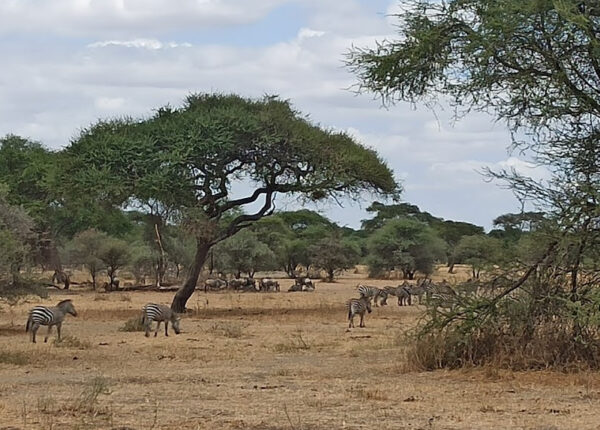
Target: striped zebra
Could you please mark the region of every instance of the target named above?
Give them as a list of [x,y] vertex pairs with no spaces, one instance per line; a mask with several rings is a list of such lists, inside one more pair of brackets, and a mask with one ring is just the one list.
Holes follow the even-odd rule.
[[355,315],[360,315],[360,322],[359,327],[365,327],[364,322],[364,318],[365,312],[371,313],[372,312],[370,300],[366,297],[362,297],[360,298],[354,298],[350,299],[347,303],[348,312],[349,328],[353,328],[354,324],[353,320]]
[[[388,294],[385,290],[375,287],[363,285],[358,285],[358,292],[360,297],[364,297],[370,300],[372,299],[376,307],[377,306],[382,305],[387,305],[387,300]],[[380,300],[378,303],[378,298]]]
[[176,334],[180,334],[180,317],[177,313],[173,312],[171,308],[165,305],[152,303],[147,303],[142,310],[142,323],[145,328],[145,336],[149,337],[152,322],[156,320],[157,324],[154,337],[157,336],[159,328],[161,322],[164,322],[165,336],[168,336],[168,326],[169,320],[172,324],[172,327]]
[[383,289],[390,295],[396,296],[398,300],[398,306],[408,305],[412,305],[412,297],[411,299],[412,290],[411,285],[406,282],[396,287],[387,286]]
[[51,332],[52,327],[56,325],[59,341],[61,337],[61,325],[67,313],[77,317],[77,313],[70,299],[60,301],[55,307],[37,306],[30,310],[28,319],[26,325],[26,332],[31,331],[31,338],[33,343],[36,343],[36,335],[37,331],[41,325],[48,326],[48,330],[44,340],[46,343]]

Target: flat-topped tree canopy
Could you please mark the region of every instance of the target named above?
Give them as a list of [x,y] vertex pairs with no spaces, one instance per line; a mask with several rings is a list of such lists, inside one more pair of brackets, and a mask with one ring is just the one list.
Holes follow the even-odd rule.
[[[250,99],[234,95],[212,94],[195,94],[187,97],[181,108],[162,107],[149,117],[142,119],[125,118],[101,121],[82,131],[67,149],[71,163],[69,173],[74,189],[100,196],[119,206],[128,202],[156,202],[182,215],[201,219],[203,228],[197,235],[198,246],[195,272],[199,273],[209,248],[213,245],[272,212],[274,196],[278,193],[294,194],[310,200],[320,200],[332,197],[348,197],[359,200],[364,192],[379,196],[397,196],[400,190],[390,169],[374,150],[366,148],[345,133],[326,129],[312,123],[292,107],[289,102],[273,97]],[[252,188],[245,197],[231,196],[231,185],[236,182],[247,182]],[[232,217],[223,218],[234,209],[250,206],[255,210]],[[185,286],[193,292],[198,275],[193,273]],[[176,310],[183,310],[181,306],[175,306]]]

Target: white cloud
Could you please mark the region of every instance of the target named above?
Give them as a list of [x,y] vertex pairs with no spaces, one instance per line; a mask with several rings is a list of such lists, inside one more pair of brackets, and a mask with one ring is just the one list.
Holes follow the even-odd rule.
[[205,27],[232,26],[254,22],[263,17],[274,8],[291,0],[191,0],[97,0],[2,0],[0,4],[0,33],[27,32],[31,33],[46,32],[50,34],[89,36],[93,34],[98,35],[134,35],[149,31],[158,34],[168,31]]
[[124,105],[126,99],[119,97],[98,97],[95,101],[95,105],[98,109],[113,112],[116,110],[121,109]]
[[87,45],[88,48],[98,48],[115,47],[136,48],[154,50],[158,50],[166,48],[174,48],[183,47],[188,48],[193,46],[189,43],[180,43],[172,42],[164,43],[156,39],[152,39],[136,38],[138,39],[126,40],[111,40],[95,42]]
[[301,28],[299,32],[298,33],[298,39],[300,40],[315,37],[319,37],[324,35],[325,33],[326,32],[322,31],[313,30],[309,28]]

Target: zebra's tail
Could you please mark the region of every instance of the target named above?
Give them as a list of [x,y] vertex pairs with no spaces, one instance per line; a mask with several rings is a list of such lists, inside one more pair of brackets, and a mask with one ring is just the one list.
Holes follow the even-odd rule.
[[28,332],[29,332],[29,330],[31,326],[32,319],[31,315],[29,315],[26,325],[25,331]]
[[348,320],[350,320],[352,315],[352,311],[351,309],[352,307],[350,303],[349,302],[347,306],[348,308]]
[[141,315],[141,319],[140,320],[142,325],[145,325],[146,323],[147,316],[146,313],[146,308],[145,305],[142,309]]

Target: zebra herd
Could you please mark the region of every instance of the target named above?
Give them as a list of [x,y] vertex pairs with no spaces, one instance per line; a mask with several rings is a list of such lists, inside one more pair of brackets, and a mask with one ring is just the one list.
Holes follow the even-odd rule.
[[[347,301],[349,328],[354,327],[354,318],[357,314],[360,318],[360,327],[365,327],[364,320],[365,313],[372,313],[372,302],[376,307],[387,305],[388,296],[396,296],[399,306],[412,305],[414,296],[421,305],[424,295],[427,299],[448,297],[457,294],[445,280],[440,283],[435,283],[428,279],[413,285],[406,282],[396,287],[388,286],[381,288],[364,285],[358,285],[359,298],[353,298]],[[26,332],[31,332],[31,341],[36,344],[36,335],[40,326],[47,326],[48,330],[44,339],[46,343],[54,325],[57,327],[58,340],[60,340],[62,324],[67,314],[77,316],[72,300],[61,300],[55,307],[37,306],[30,310],[26,326]],[[157,322],[154,337],[158,335],[160,323],[164,322],[165,336],[168,336],[168,326],[170,322],[176,334],[180,334],[180,315],[174,312],[168,306],[154,303],[147,303],[142,309],[141,321],[145,332],[145,337],[149,336],[152,323]],[[256,284],[252,278],[227,281],[210,279],[205,282],[205,292],[211,286],[219,287],[220,283],[215,281],[225,282],[228,287],[239,289],[250,286],[256,291],[280,291],[279,282],[269,278],[260,279],[256,290]],[[308,278],[297,278],[288,291],[314,291],[314,283]]]
[[[220,277],[208,279],[204,281],[204,292],[224,290],[228,289],[241,292],[280,292],[280,285],[278,281],[272,278],[263,278],[259,280],[250,277],[244,278],[237,278],[229,280]],[[288,290],[288,292],[297,292],[295,291],[311,292],[315,290],[315,286],[312,280],[307,277],[296,278],[294,283]]]
[[406,281],[396,287],[388,286],[381,288],[359,284],[357,290],[360,297],[350,299],[347,303],[349,325],[348,329],[354,327],[353,319],[356,315],[360,315],[360,327],[365,327],[364,322],[364,316],[366,312],[372,313],[371,302],[377,307],[387,305],[387,300],[389,296],[394,296],[397,298],[398,306],[407,306],[412,305],[414,296],[418,300],[418,304],[422,304],[424,295],[428,300],[434,298],[446,298],[456,294],[448,282],[445,280],[437,284],[430,279],[424,279],[413,285]]
[[[60,340],[62,324],[67,314],[78,316],[71,299],[60,301],[55,307],[37,306],[30,310],[26,326],[26,332],[30,332],[32,342],[36,344],[36,335],[40,326],[47,326],[48,330],[43,342],[47,342],[53,327],[57,328],[57,339]],[[154,303],[148,303],[142,309],[141,321],[145,332],[145,337],[149,336],[152,323],[156,322],[155,338],[157,335],[161,322],[164,322],[165,336],[168,336],[168,326],[170,322],[176,334],[180,334],[180,315],[174,312],[168,306]],[[229,280],[219,279],[207,279],[204,284],[204,291],[231,288],[238,291],[280,292],[280,283],[273,278],[262,278],[257,282],[251,278],[242,278]],[[296,278],[294,283],[288,291],[300,291],[311,292],[315,290],[314,283],[309,277]]]

